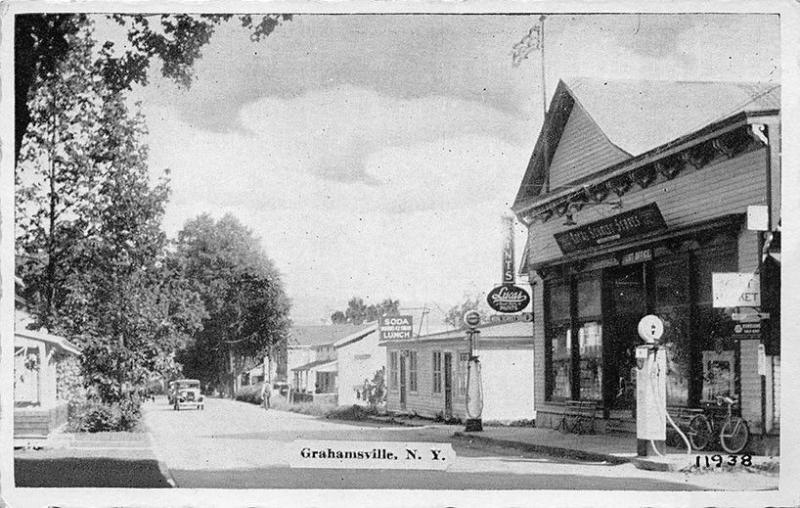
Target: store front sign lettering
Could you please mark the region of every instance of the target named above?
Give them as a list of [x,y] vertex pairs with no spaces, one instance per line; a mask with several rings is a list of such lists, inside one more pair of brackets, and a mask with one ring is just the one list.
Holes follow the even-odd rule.
[[381,340],[411,339],[413,330],[413,318],[409,315],[404,315],[400,316],[385,316],[381,317],[380,326],[380,336]]
[[611,242],[661,230],[667,227],[656,203],[651,204],[638,208],[567,231],[555,234],[555,238],[562,252],[566,254],[601,245]]

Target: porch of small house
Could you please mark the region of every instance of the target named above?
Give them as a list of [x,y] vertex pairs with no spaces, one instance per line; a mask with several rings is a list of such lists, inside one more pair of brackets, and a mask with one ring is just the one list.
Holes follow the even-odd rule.
[[53,433],[65,424],[66,424],[68,415],[68,406],[67,402],[59,402],[49,407],[44,407],[33,405],[25,405],[17,404],[14,410],[14,441],[22,440],[26,441],[47,439]]

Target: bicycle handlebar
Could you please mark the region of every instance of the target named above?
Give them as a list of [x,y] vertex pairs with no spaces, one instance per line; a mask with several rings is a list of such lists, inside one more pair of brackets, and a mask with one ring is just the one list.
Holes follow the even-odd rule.
[[716,398],[717,405],[721,405],[724,403],[729,405],[733,405],[737,402],[737,398],[735,397],[731,397],[727,396],[717,395]]

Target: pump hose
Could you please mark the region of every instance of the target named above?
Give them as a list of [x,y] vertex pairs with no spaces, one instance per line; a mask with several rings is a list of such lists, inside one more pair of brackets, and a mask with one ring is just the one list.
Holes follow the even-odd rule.
[[[659,402],[659,408],[664,408],[665,416],[668,421],[681,437],[686,445],[687,449],[686,454],[691,456],[691,445],[687,437],[675,423],[669,413],[666,409],[666,402],[662,399],[659,391],[658,391],[653,383],[650,384]],[[664,456],[658,450],[655,444],[654,440],[650,439],[650,443],[653,449],[658,456]]]

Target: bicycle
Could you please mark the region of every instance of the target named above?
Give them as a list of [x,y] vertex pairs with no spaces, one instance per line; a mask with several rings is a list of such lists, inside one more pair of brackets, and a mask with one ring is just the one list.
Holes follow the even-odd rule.
[[740,452],[747,446],[750,436],[750,431],[746,420],[739,416],[733,415],[732,408],[738,401],[734,398],[726,396],[716,396],[716,404],[720,407],[723,403],[727,405],[727,412],[724,418],[705,412],[696,416],[690,421],[687,436],[692,447],[697,450],[704,450],[711,443],[712,438],[716,436],[723,450],[731,454],[736,454]]

